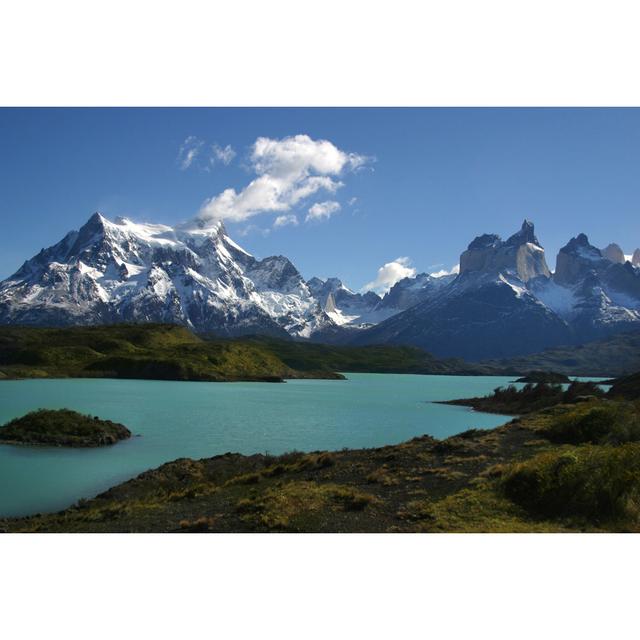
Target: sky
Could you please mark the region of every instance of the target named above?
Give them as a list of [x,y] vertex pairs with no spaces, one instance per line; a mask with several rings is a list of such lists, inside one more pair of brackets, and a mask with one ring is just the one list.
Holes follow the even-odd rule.
[[0,117],[0,279],[11,275],[24,261],[82,225],[95,210],[112,219],[121,215],[139,222],[180,223],[196,218],[204,224],[223,218],[230,236],[255,256],[286,255],[306,278],[337,276],[353,289],[383,291],[399,278],[413,273],[450,271],[471,239],[483,233],[496,233],[505,238],[517,230],[525,217],[533,221],[552,270],[558,249],[581,231],[599,248],[616,241],[628,255],[640,244],[640,109],[303,108],[85,109],[3,109]]

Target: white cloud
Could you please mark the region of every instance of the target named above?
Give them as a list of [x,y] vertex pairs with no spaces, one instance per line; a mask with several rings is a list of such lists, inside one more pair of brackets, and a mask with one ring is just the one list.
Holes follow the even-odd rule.
[[277,216],[272,227],[276,228],[285,226],[289,225],[293,226],[297,226],[299,223],[296,214],[285,214]]
[[460,265],[456,264],[449,270],[442,269],[438,271],[431,273],[430,275],[434,277],[440,277],[448,275],[458,274],[460,269]]
[[357,202],[358,198],[356,197],[351,197],[347,202],[348,205],[351,206],[352,206]]
[[204,142],[195,136],[188,136],[184,141],[179,149],[177,161],[178,161],[181,170],[186,170],[191,166],[198,156],[204,144]]
[[225,166],[230,164],[233,159],[235,158],[236,154],[235,150],[229,144],[224,147],[219,146],[217,143],[214,143],[211,148],[212,155],[211,158],[211,164],[213,164],[217,161],[222,162]]
[[416,269],[410,266],[410,259],[407,257],[400,257],[395,260],[385,264],[379,268],[375,280],[367,284],[363,287],[363,291],[374,291],[378,293],[386,293],[395,283],[404,278],[409,277],[415,277],[416,273]]
[[309,208],[305,221],[319,221],[324,219],[328,219],[335,213],[341,209],[341,205],[336,201],[324,201],[326,202],[316,203]]
[[368,160],[365,156],[344,152],[328,140],[314,140],[307,135],[298,135],[279,139],[260,137],[255,141],[249,160],[256,177],[240,192],[230,187],[202,204],[198,217],[205,220],[225,219],[232,221],[242,221],[264,212],[288,212],[296,203],[321,191],[334,193],[344,184],[337,178],[346,172],[363,166]]
[[236,155],[235,151],[231,145],[221,146],[217,143],[205,146],[205,141],[200,139],[195,136],[188,136],[181,145],[179,150],[177,159],[181,170],[186,170],[192,167],[196,167],[201,170],[208,171],[218,163],[229,165]]
[[259,234],[265,237],[269,235],[271,231],[269,228],[262,228],[253,224],[249,224],[244,227],[240,229],[236,232],[239,236],[244,237],[251,234]]

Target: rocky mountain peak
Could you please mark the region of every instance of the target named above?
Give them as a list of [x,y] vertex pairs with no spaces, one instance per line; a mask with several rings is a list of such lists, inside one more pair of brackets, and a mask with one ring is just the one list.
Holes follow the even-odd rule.
[[634,251],[634,252],[632,256],[632,265],[640,267],[640,248],[639,248]]
[[522,224],[520,230],[514,234],[507,240],[505,244],[510,245],[514,245],[516,246],[521,244],[530,243],[539,246],[541,246],[534,232],[534,225],[530,220],[525,219]]
[[580,233],[579,235],[573,238],[563,247],[560,250],[557,257],[554,279],[557,283],[565,286],[575,284],[580,281],[582,281],[589,271],[593,270],[598,263],[602,261],[602,255],[599,249],[590,244],[588,237],[584,233]]
[[622,264],[626,261],[623,251],[619,245],[615,243],[611,243],[606,247],[602,251],[602,256],[612,262]]
[[500,236],[496,234],[483,234],[476,237],[468,246],[467,250],[471,250],[490,249],[499,247],[502,243]]
[[460,260],[460,274],[468,274],[474,272],[481,274],[507,274],[514,275],[524,282],[540,276],[549,277],[550,273],[545,261],[544,252],[535,235],[533,223],[525,219],[519,231],[514,234],[506,241],[502,241],[497,234],[486,234],[476,237],[469,245],[467,250],[462,253]]

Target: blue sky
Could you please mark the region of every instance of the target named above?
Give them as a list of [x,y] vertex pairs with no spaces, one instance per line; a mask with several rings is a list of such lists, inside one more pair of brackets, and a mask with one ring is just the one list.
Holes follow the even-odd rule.
[[[477,234],[493,232],[506,237],[519,228],[524,216],[534,221],[552,269],[558,249],[577,233],[585,232],[598,247],[617,241],[628,255],[640,244],[640,109],[150,109],[0,109],[0,279],[12,274],[22,262],[83,223],[97,209],[109,217],[121,215],[138,220],[174,224],[196,216],[226,215],[230,236],[258,257],[281,253],[289,257],[305,276],[338,276],[356,290],[373,281],[380,266],[403,257],[399,270],[436,271],[456,264],[460,253]],[[251,194],[245,190],[254,180],[281,179],[284,165],[286,193],[260,211],[265,193]],[[289,172],[288,156],[280,155],[288,137],[302,135],[304,162]],[[323,140],[329,142],[330,168],[315,161]],[[268,152],[257,158],[254,145],[259,138],[267,139]],[[223,202],[216,195],[234,189]]]

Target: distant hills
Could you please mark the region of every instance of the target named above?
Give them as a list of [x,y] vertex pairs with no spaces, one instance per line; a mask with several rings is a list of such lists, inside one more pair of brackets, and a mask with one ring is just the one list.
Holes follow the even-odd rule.
[[518,373],[527,371],[551,371],[568,375],[617,377],[640,371],[640,331],[616,335],[608,338],[577,345],[558,347],[535,354],[507,359],[482,362],[486,367],[507,373]]
[[89,377],[216,381],[248,380],[253,381],[279,381],[284,378],[307,377],[338,377],[329,372],[298,372],[285,364],[269,350],[248,342],[226,341],[204,341],[185,328],[176,325],[143,324],[137,325],[122,325],[48,329],[20,327],[0,327],[0,378]]
[[209,225],[194,222],[174,227],[152,224],[138,224],[121,217],[112,222],[96,212],[84,226],[25,262],[16,273],[0,283],[0,325],[55,327],[123,323],[178,323],[199,334],[233,337],[249,335],[356,346],[391,345],[419,347],[440,358],[461,358],[467,361],[502,360],[537,353],[550,348],[589,343],[640,328],[640,249],[627,257],[615,243],[600,251],[582,232],[568,242],[558,253],[555,272],[550,270],[532,223],[525,220],[520,229],[505,241],[493,233],[476,237],[460,257],[460,273],[439,277],[423,274],[397,282],[386,295],[353,292],[336,278],[306,280],[284,255],[256,259],[231,239],[220,221]]
[[613,377],[640,371],[640,333],[623,334],[577,347],[558,348],[525,357],[471,363],[455,358],[438,358],[419,348],[389,345],[347,346],[294,341],[262,336],[250,336],[232,339],[205,339],[178,325],[146,323],[103,326],[56,328],[0,327],[0,378],[77,377],[101,377],[217,381],[251,380],[276,381],[288,378],[340,378],[339,372],[353,372],[464,375],[522,375],[532,371],[552,371],[565,374]]

